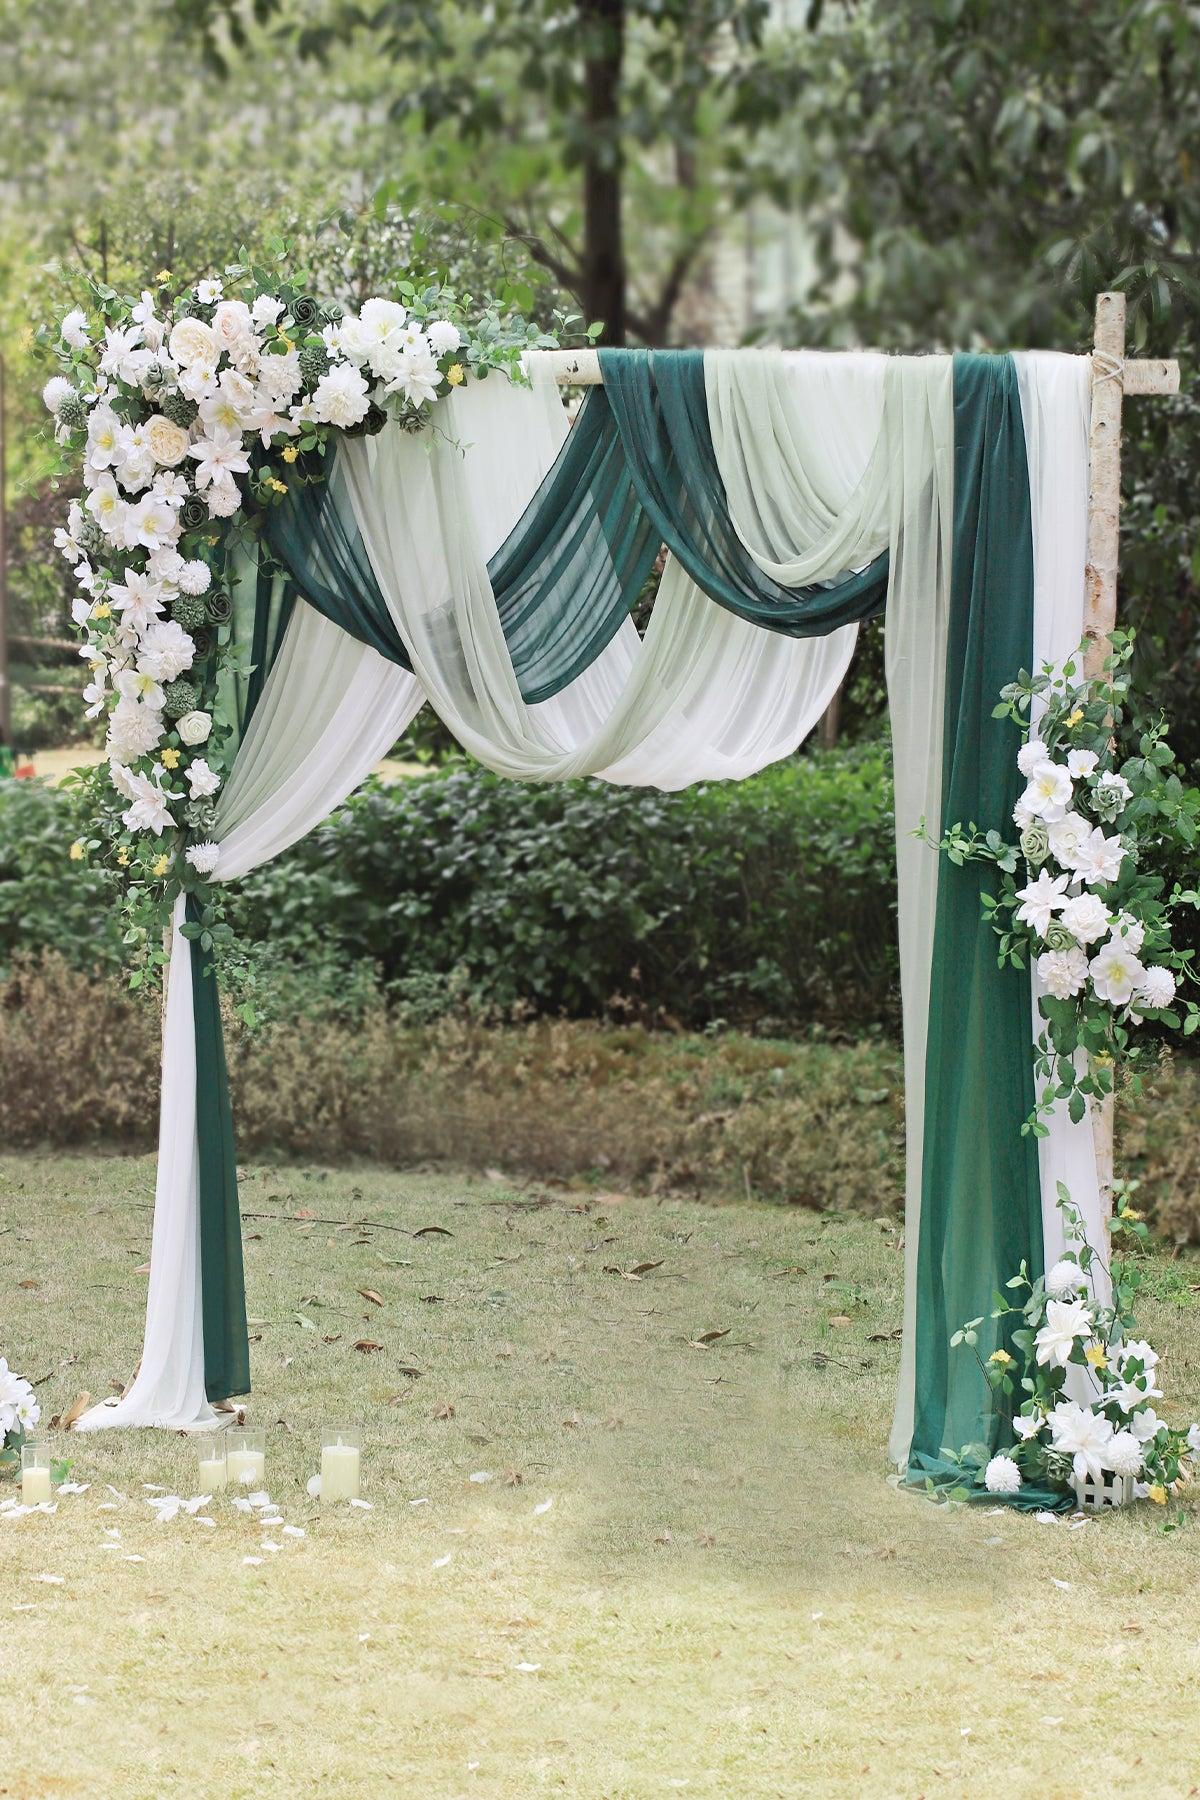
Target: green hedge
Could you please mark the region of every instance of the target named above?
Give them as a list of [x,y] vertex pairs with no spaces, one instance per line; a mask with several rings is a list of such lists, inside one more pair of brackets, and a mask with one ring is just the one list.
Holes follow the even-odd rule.
[[715,784],[673,795],[586,782],[547,786],[513,784],[474,770],[458,770],[395,787],[369,786],[305,842],[243,884],[235,905],[244,935],[285,945],[299,955],[336,953],[348,964],[370,960],[392,990],[412,999],[458,971],[473,997],[505,1010],[518,1006],[577,1016],[623,1013],[695,1027],[718,1019],[788,1026],[816,1018],[838,1025],[895,1024],[898,1010],[890,767],[881,747],[798,759],[740,784]]
[[[360,997],[369,971],[413,1011],[438,1012],[458,992],[487,1007],[584,1016],[626,1016],[697,1028],[718,1020],[782,1029],[819,1019],[834,1027],[895,1026],[898,1013],[890,770],[885,750],[877,746],[804,757],[739,784],[715,784],[673,795],[586,782],[548,786],[514,784],[465,768],[387,787],[372,783],[300,845],[241,884],[231,899],[233,919],[270,1012],[306,1007],[306,992],[325,1006],[336,993]],[[107,877],[68,855],[82,827],[74,799],[33,782],[7,782],[0,793],[0,965],[20,950],[57,949],[77,968],[115,967],[121,958]]]

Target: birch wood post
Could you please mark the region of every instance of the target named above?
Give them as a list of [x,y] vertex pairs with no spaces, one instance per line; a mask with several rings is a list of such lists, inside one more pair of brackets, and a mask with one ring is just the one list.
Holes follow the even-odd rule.
[[[1126,302],[1123,293],[1105,292],[1097,296],[1095,312],[1089,451],[1089,494],[1087,560],[1085,580],[1085,671],[1088,676],[1102,675],[1116,622],[1120,497],[1120,452],[1124,375],[1123,358],[1125,338]],[[1111,1212],[1114,1171],[1114,1104],[1111,1094],[1093,1109],[1092,1120],[1097,1179],[1103,1207]]]

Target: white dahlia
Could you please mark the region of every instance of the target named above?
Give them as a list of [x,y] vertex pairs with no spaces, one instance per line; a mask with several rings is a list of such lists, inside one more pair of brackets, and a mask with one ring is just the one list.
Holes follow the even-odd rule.
[[986,1467],[984,1477],[985,1488],[988,1492],[998,1494],[1013,1494],[1019,1491],[1022,1481],[1020,1470],[1016,1462],[1007,1454],[999,1454],[991,1458]]

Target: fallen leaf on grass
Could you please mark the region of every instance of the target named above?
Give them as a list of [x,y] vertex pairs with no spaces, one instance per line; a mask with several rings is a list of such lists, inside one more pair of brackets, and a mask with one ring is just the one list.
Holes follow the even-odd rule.
[[19,1281],[17,1285],[20,1289],[31,1290],[36,1290],[40,1285],[37,1279],[27,1278]]
[[363,1338],[356,1341],[353,1347],[356,1351],[366,1354],[384,1350],[384,1345],[378,1341]]
[[69,1430],[88,1408],[91,1397],[89,1392],[85,1391],[78,1395],[71,1405],[61,1416],[59,1422],[60,1429]]
[[688,1340],[688,1347],[704,1349],[729,1335],[731,1328],[714,1328],[699,1334],[696,1338]]
[[437,1225],[428,1225],[414,1231],[411,1235],[415,1238],[420,1238],[428,1236],[440,1236],[451,1237],[455,1234],[447,1228]]
[[829,1318],[828,1323],[832,1326],[838,1328],[844,1328],[852,1325],[852,1319],[848,1316],[843,1314],[841,1315],[834,1315]]
[[375,1305],[382,1307],[385,1303],[383,1297],[375,1290],[371,1288],[358,1289],[359,1294],[365,1299]]
[[147,1261],[137,1266],[133,1272],[139,1275],[149,1275],[150,1271],[150,1263]]
[[644,1275],[664,1265],[662,1259],[655,1261],[639,1262],[627,1270],[617,1265],[604,1265],[604,1272],[616,1274],[629,1281],[640,1281]]
[[432,1415],[435,1420],[449,1420],[455,1418],[455,1409],[453,1403],[445,1402],[440,1402],[435,1407]]
[[302,1329],[315,1333],[317,1329],[315,1324],[303,1314],[297,1312],[295,1319]]

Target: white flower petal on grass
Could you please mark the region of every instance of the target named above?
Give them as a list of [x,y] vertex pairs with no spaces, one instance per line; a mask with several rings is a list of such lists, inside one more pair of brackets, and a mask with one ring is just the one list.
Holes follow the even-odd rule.
[[488,1471],[477,1471],[469,1475],[468,1480],[474,1484],[482,1484],[490,1482],[494,1479],[492,1472]]
[[1035,1521],[1044,1524],[1057,1524],[1059,1521],[1059,1516],[1053,1512],[1044,1510],[1035,1513]]
[[50,1585],[64,1585],[65,1578],[57,1574],[43,1572],[34,1575],[30,1577],[31,1580],[38,1583]]
[[138,1554],[133,1553],[125,1554],[124,1561],[131,1563],[143,1563],[146,1559]]
[[270,1539],[264,1539],[260,1545],[261,1549],[273,1554],[281,1552],[282,1546]]
[[294,1538],[303,1539],[306,1535],[306,1531],[302,1528],[289,1524],[285,1524],[282,1528],[283,1534]]
[[427,1497],[413,1498],[409,1503],[411,1507],[416,1507],[429,1505],[430,1501]]
[[1060,1578],[1052,1577],[1053,1584],[1059,1589],[1063,1591],[1070,1591],[1072,1584],[1068,1581]]
[[243,1557],[242,1562],[243,1566],[261,1566],[265,1560],[261,1557],[248,1555]]
[[431,1569],[439,1569],[448,1566],[452,1560],[452,1553],[446,1553],[431,1564]]
[[64,1482],[59,1485],[57,1491],[60,1495],[69,1494],[81,1494],[87,1492],[91,1483]]
[[306,1485],[306,1490],[310,1497],[316,1498],[320,1498],[321,1492],[321,1478],[319,1474],[315,1474],[309,1478]]
[[364,1510],[373,1510],[373,1503],[359,1498],[351,1498],[349,1504],[351,1507]]
[[550,1497],[536,1505],[533,1509],[534,1516],[542,1515],[548,1512],[555,1504],[554,1498]]
[[515,1669],[519,1672],[523,1672],[534,1673],[540,1671],[542,1665],[539,1663],[534,1663],[523,1661],[515,1664]]

